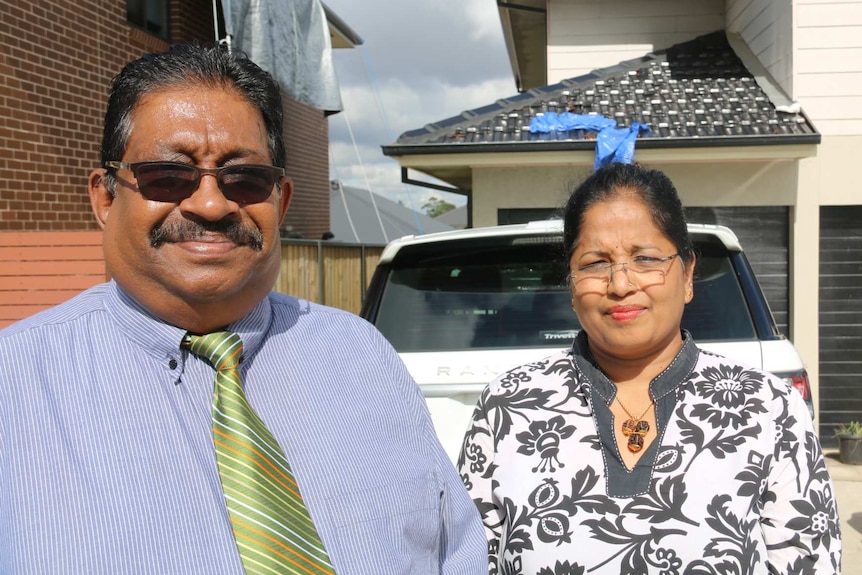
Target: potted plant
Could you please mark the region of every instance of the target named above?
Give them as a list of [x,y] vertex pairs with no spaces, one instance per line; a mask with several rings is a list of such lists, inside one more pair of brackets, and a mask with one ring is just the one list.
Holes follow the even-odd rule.
[[849,423],[841,424],[836,430],[835,434],[839,442],[839,459],[842,463],[856,465],[862,465],[862,422],[856,421],[852,421]]

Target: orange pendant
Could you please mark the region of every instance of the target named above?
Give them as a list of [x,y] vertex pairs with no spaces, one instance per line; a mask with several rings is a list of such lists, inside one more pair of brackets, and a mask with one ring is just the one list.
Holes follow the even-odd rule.
[[651,430],[648,421],[629,419],[622,423],[622,433],[628,437],[627,446],[630,452],[635,453],[639,452],[644,447],[644,436]]

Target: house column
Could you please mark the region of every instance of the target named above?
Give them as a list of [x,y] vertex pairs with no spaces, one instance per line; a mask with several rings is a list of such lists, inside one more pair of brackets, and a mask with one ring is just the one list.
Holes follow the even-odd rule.
[[790,208],[790,297],[789,308],[791,320],[791,331],[790,336],[801,356],[809,375],[814,402],[815,414],[819,417],[819,287],[820,203],[819,199],[820,169],[820,158],[814,157],[800,160],[798,164],[797,192],[795,205]]

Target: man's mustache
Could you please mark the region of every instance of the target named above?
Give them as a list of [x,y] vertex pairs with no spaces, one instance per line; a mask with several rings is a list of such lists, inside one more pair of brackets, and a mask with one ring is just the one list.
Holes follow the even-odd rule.
[[237,245],[247,245],[257,252],[263,249],[263,237],[259,229],[242,223],[222,220],[215,222],[200,223],[188,220],[166,222],[151,231],[150,238],[151,247],[158,248],[163,244],[184,241],[192,241],[214,233],[222,235]]

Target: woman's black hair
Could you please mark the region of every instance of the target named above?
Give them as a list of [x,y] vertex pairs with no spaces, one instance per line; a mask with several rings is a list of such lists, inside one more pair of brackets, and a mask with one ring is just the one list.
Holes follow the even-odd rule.
[[683,206],[673,183],[663,172],[630,164],[615,163],[599,169],[584,180],[573,192],[567,202],[563,212],[564,228],[563,240],[567,264],[578,243],[585,213],[594,205],[624,196],[634,197],[642,202],[647,208],[655,225],[675,246],[683,262],[687,265],[693,260],[693,250],[686,223]]

